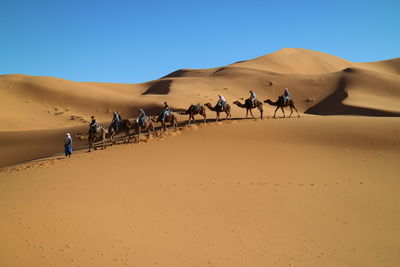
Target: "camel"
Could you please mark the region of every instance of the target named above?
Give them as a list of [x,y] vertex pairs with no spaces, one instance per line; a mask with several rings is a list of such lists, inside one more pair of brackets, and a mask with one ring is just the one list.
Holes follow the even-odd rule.
[[212,111],[216,112],[216,121],[222,120],[220,118],[220,114],[221,112],[225,112],[226,114],[226,119],[231,119],[231,115],[230,111],[231,109],[230,105],[226,103],[221,110],[221,107],[217,105],[213,107],[210,103],[206,103],[205,106],[209,108]]
[[166,131],[166,122],[167,122],[171,125],[172,125],[174,131],[176,131],[178,122],[176,116],[171,112],[170,112],[165,116],[165,120],[164,121],[162,120],[163,116],[163,115],[161,112],[158,116],[154,117],[151,117],[152,121],[155,122],[160,122],[161,124],[161,129],[164,131]]
[[260,112],[260,118],[264,117],[263,116],[263,104],[261,101],[255,100],[255,105],[253,105],[253,103],[251,99],[246,99],[244,104],[238,101],[233,102],[234,105],[235,103],[238,107],[245,108],[246,108],[246,118],[248,118],[248,115],[249,111],[251,115],[254,119],[254,117],[252,113],[252,109],[254,108],[258,108]]
[[194,124],[195,123],[195,119],[194,115],[200,114],[200,115],[204,117],[204,121],[202,122],[206,123],[206,111],[203,105],[198,104],[196,105],[192,105],[185,111],[177,111],[178,114],[185,115],[189,115],[189,119],[187,124],[190,124],[193,119]]
[[293,108],[295,110],[299,118],[300,116],[296,108],[293,101],[290,99],[286,102],[288,103],[284,103],[284,99],[283,96],[280,96],[276,102],[274,102],[269,99],[265,100],[264,102],[269,104],[273,106],[277,106],[277,108],[275,110],[273,118],[275,118],[277,110],[278,110],[280,107],[283,113],[283,118],[285,118],[285,113],[283,108],[286,107],[290,107],[291,111],[289,118],[290,118],[293,112]]
[[[102,146],[104,150],[106,147],[106,135],[108,132],[108,130],[104,128],[100,123],[99,125],[94,132],[90,128],[89,131],[86,135],[81,134],[83,133],[79,133],[76,135],[76,139],[80,140],[84,140],[87,139],[89,143],[89,148],[88,152],[91,152],[91,148],[93,148],[93,145],[94,141],[100,137],[101,137],[102,141]],[[94,149],[96,149],[95,146]]]
[[136,143],[139,143],[140,141],[140,133],[143,129],[143,131],[148,131],[148,140],[149,140],[151,136],[151,132],[153,132],[153,136],[155,137],[155,128],[153,123],[149,116],[144,119],[144,123],[142,126],[139,122],[138,119],[134,119],[133,124],[132,122],[129,128],[134,130],[134,134],[135,132],[137,135],[136,139]]
[[128,119],[125,119],[121,120],[118,131],[116,131],[115,123],[111,123],[108,128],[108,132],[110,135],[110,139],[113,145],[116,142],[114,138],[115,135],[121,132],[125,132],[126,138],[125,142],[128,140],[129,136],[129,130],[131,127],[131,123]]

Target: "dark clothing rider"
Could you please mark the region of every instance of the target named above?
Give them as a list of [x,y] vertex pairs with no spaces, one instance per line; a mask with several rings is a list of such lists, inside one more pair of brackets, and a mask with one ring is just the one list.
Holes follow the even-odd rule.
[[283,97],[284,101],[284,105],[288,105],[287,104],[291,97],[291,95],[288,90],[288,88],[285,88],[284,90]]
[[96,132],[97,125],[98,125],[96,120],[94,116],[91,116],[91,120],[92,118],[90,125],[89,124],[90,128],[90,131],[95,132]]
[[168,102],[164,102],[164,108],[162,112],[162,121],[165,121],[166,116],[170,114],[171,110],[167,103]]
[[118,112],[114,112],[113,119],[112,118],[112,123],[115,127],[115,129],[118,133],[119,130],[119,128],[121,121],[121,117]]
[[249,100],[250,98],[253,107],[257,106],[255,105],[257,100],[257,98],[255,92],[254,93],[251,89],[250,91],[250,95]]

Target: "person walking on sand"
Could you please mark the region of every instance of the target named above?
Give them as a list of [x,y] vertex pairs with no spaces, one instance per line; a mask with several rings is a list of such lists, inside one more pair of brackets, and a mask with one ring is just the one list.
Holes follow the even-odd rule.
[[66,133],[64,148],[65,148],[65,156],[66,158],[70,158],[70,157],[72,153],[72,139],[69,133]]

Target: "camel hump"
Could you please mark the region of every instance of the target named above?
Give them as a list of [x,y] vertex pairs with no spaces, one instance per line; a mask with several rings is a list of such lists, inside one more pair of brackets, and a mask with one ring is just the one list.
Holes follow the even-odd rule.
[[193,112],[198,113],[201,111],[202,107],[203,106],[199,104],[201,103],[195,105],[191,105],[189,109],[191,109]]
[[245,105],[254,108],[258,107],[260,102],[258,99],[255,99],[253,102],[253,100],[249,98],[245,100]]

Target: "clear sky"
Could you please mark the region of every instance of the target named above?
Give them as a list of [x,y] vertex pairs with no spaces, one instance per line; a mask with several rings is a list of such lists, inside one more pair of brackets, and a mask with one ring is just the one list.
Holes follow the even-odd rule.
[[167,0],[163,1],[145,0],[138,1],[132,0],[69,0],[65,1],[49,0],[0,0],[0,74],[20,73],[29,75],[52,76],[78,81],[135,83],[156,79],[180,68],[206,68],[220,66],[270,53],[285,47],[304,48],[328,53],[355,62],[382,60],[400,56],[400,0],[352,0],[318,1],[284,0],[268,1],[244,0],[240,1],[212,0]]

